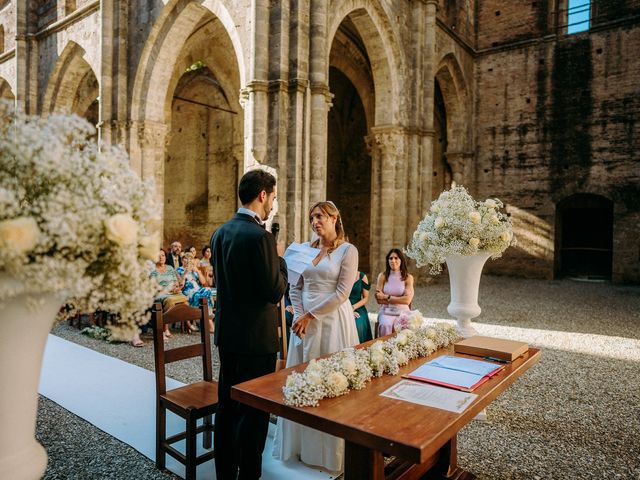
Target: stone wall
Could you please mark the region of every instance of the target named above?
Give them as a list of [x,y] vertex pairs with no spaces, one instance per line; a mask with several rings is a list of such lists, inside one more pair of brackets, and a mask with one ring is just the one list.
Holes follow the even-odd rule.
[[[640,31],[634,22],[587,33],[534,40],[524,45],[495,48],[480,55],[477,62],[476,83],[477,115],[475,128],[477,160],[474,178],[475,193],[480,197],[497,196],[507,203],[516,225],[519,246],[508,251],[501,263],[487,264],[490,271],[551,278],[557,273],[560,246],[557,238],[556,205],[564,199],[579,192],[597,194],[613,201],[613,281],[639,281],[640,263],[637,240],[640,190],[640,170],[637,156],[640,146],[638,79],[640,74],[640,57],[633,52],[640,46]],[[533,32],[519,31],[512,23],[507,32],[499,25],[495,31],[479,26],[479,44],[486,46],[530,37],[536,34],[537,24],[531,23]],[[515,18],[517,12],[506,13],[511,2],[482,2],[485,13],[500,10],[505,18]]]

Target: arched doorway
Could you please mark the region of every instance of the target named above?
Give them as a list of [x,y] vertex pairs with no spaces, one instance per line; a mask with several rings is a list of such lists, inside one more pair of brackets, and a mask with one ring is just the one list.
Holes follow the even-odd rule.
[[446,159],[446,155],[448,147],[447,124],[447,114],[443,96],[439,83],[436,79],[434,93],[434,131],[433,154],[432,198],[437,198],[441,192],[450,188],[452,180],[452,172],[451,167]]
[[[160,16],[144,51],[134,87],[132,115],[142,130],[150,133],[143,144],[132,146],[134,162],[140,158],[143,176],[155,176],[159,196],[163,202],[164,245],[178,239],[184,246],[193,245],[198,249],[208,242],[212,232],[231,217],[237,206],[236,187],[243,160],[243,115],[239,100],[241,77],[235,45],[227,28],[232,22],[217,1],[193,2],[179,1],[169,3]],[[225,23],[209,7],[213,8],[225,18]]]
[[15,109],[15,97],[12,91],[10,84],[4,79],[0,77],[0,99],[6,101],[12,105],[12,111],[16,110]]
[[84,58],[85,50],[74,42],[69,42],[63,51],[51,75],[43,100],[43,114],[60,113],[73,113],[88,120],[92,125],[96,126],[99,119],[99,85],[97,77],[88,62]]
[[589,279],[611,279],[612,265],[613,231],[613,202],[603,196],[592,194],[575,194],[558,203],[556,209],[556,276],[563,277],[579,277]]
[[365,141],[367,133],[367,123],[363,103],[355,87],[347,77],[337,68],[331,67],[329,78],[330,90],[334,94],[333,107],[329,112],[327,162],[327,198],[335,202],[341,212],[347,237],[359,250],[360,269],[368,272],[370,263],[369,253],[370,237],[371,185],[371,158],[367,152]]

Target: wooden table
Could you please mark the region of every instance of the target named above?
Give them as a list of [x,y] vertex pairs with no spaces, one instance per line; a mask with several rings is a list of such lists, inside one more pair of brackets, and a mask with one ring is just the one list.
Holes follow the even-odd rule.
[[[438,479],[471,479],[476,477],[457,467],[457,433],[483,409],[520,376],[539,360],[540,351],[533,348],[474,391],[479,396],[464,412],[460,414],[385,397],[379,394],[401,380],[400,375],[408,373],[427,361],[441,355],[453,355],[453,346],[439,351],[428,357],[413,360],[394,376],[386,375],[372,380],[363,390],[350,392],[340,397],[321,400],[318,407],[293,407],[285,405],[282,389],[288,375],[293,371],[303,371],[307,364],[296,366],[234,386],[230,394],[235,400],[313,428],[345,439],[345,480],[382,479],[404,480],[421,478]],[[397,458],[385,467],[383,454]],[[455,354],[462,357],[477,358],[465,355]]]

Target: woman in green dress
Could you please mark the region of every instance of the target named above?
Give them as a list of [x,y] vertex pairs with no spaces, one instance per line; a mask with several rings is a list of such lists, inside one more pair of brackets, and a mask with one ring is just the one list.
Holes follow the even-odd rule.
[[370,285],[367,277],[364,272],[358,272],[358,278],[354,284],[349,297],[350,302],[352,305],[353,312],[360,343],[362,343],[372,339],[372,334],[366,305],[368,301]]

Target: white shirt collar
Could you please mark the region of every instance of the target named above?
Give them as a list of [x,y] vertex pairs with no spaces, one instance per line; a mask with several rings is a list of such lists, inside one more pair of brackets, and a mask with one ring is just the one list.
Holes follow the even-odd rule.
[[240,207],[237,212],[238,213],[252,216],[260,225],[263,225],[264,223],[260,217],[255,211],[242,207]]

